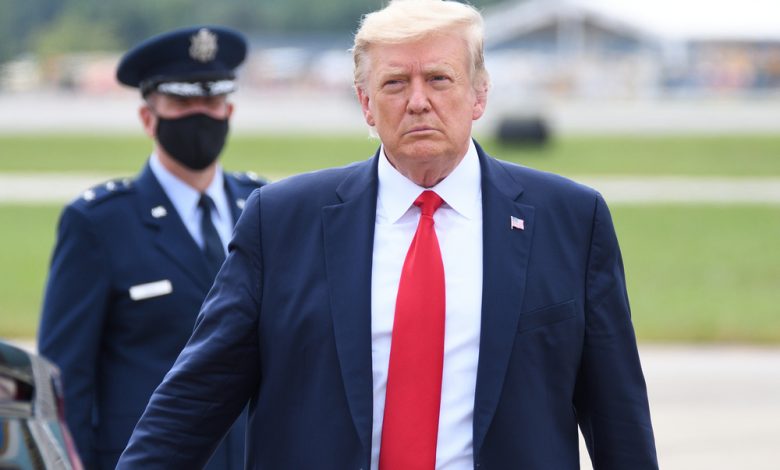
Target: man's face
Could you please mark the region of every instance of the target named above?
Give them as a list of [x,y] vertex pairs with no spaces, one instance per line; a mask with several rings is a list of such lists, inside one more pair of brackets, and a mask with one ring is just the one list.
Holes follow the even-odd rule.
[[409,179],[424,187],[431,187],[449,174],[458,164],[468,149],[473,121],[483,114],[486,101],[486,85],[480,90],[475,90],[470,72],[470,64],[465,39],[453,34],[435,34],[417,41],[399,44],[375,44],[369,48],[367,82],[358,88],[358,95],[367,124],[375,127],[384,145],[386,154],[391,164]]
[[167,119],[174,119],[194,114],[202,113],[216,119],[228,119],[233,113],[233,104],[228,101],[226,95],[222,95],[206,97],[182,97],[157,93],[153,93],[147,97],[147,102],[141,109],[141,118],[146,132],[150,137],[154,137],[158,116]]

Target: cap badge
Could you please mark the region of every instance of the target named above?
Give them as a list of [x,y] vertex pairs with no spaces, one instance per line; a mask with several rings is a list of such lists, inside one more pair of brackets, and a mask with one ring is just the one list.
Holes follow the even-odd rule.
[[213,33],[206,28],[201,28],[196,34],[190,37],[190,43],[189,54],[192,59],[204,63],[211,61],[215,58],[218,50],[217,41],[217,35]]

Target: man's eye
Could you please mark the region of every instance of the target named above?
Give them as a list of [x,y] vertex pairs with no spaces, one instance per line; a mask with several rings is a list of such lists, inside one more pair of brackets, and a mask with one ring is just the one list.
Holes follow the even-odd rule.
[[404,81],[400,79],[389,79],[391,80],[386,80],[383,84],[383,88],[388,91],[395,91],[403,89]]

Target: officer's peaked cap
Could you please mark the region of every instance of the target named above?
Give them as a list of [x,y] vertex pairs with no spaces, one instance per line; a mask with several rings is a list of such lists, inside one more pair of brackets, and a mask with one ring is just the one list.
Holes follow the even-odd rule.
[[247,43],[242,34],[229,28],[218,26],[193,26],[172,31],[149,38],[128,51],[120,60],[117,70],[117,80],[126,85],[139,88],[144,96],[153,91],[182,96],[205,96],[223,94],[234,90],[235,69],[244,61],[247,50]]

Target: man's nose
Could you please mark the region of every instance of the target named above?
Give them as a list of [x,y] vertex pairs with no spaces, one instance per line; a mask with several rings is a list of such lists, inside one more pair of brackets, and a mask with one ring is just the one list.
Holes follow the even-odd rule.
[[414,114],[422,113],[429,111],[431,107],[425,81],[423,80],[413,80],[410,85],[410,94],[407,105],[407,111]]
[[196,99],[191,102],[188,110],[190,114],[200,113],[204,113],[209,114],[214,110],[205,99]]

